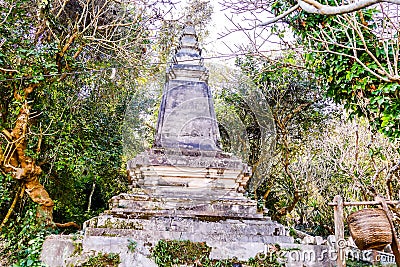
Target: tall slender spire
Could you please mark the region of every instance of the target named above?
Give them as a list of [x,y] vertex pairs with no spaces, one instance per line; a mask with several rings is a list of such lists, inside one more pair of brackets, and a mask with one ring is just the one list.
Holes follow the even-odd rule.
[[208,80],[208,71],[203,65],[203,59],[201,55],[201,50],[199,47],[197,35],[194,26],[187,23],[184,28],[182,35],[180,39],[179,45],[176,49],[175,55],[173,56],[171,65],[167,71],[167,76],[168,80],[202,81],[207,82]]
[[208,70],[204,67],[196,32],[193,26],[187,23],[184,28],[181,36],[179,45],[176,50],[170,66],[166,71],[167,77],[158,119],[155,141],[155,146],[167,148],[181,148],[201,150],[219,150],[219,132],[212,100],[210,89],[207,84],[208,80]]

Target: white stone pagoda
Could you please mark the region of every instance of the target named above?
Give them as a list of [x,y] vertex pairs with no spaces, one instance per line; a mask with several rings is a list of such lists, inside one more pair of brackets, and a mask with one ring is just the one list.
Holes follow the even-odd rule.
[[[74,255],[71,238],[62,239],[55,237],[46,239],[43,251],[47,250],[52,255],[61,255],[55,258],[45,257],[45,262],[51,266],[67,266],[74,264],[91,251],[119,253],[121,261],[120,266],[156,266],[149,256],[152,247],[160,240],[189,240],[195,242],[206,242],[212,249],[210,257],[218,259],[235,258],[242,260],[246,260],[263,252],[266,244],[293,244],[293,238],[289,236],[285,228],[257,211],[256,202],[244,196],[246,185],[251,175],[249,167],[240,158],[221,150],[219,143],[220,137],[208,81],[208,71],[204,66],[194,26],[186,25],[175,53],[172,63],[166,72],[166,81],[159,113],[154,147],[138,155],[127,163],[130,186],[129,192],[114,196],[110,201],[110,208],[100,215],[86,222],[82,239],[78,240],[82,247],[81,255]],[[132,239],[138,244],[135,253],[130,253],[127,246]]]

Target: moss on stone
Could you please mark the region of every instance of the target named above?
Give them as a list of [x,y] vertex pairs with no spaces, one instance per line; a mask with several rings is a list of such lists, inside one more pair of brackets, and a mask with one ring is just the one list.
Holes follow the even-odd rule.
[[113,253],[100,253],[95,256],[90,257],[80,266],[100,267],[116,267],[118,266],[120,262],[120,258],[119,254]]
[[82,242],[78,242],[80,241],[76,242],[75,241],[73,242],[74,250],[72,254],[73,255],[79,255],[81,254],[83,249]]
[[280,263],[279,254],[277,253],[273,253],[268,255],[260,254],[253,258],[251,258],[247,261],[240,261],[234,258],[230,259],[216,260],[218,259],[210,259],[210,255],[212,248],[208,246],[205,242],[192,242],[188,240],[160,240],[152,250],[151,257],[159,267],[172,267],[181,265],[190,266],[217,267],[234,267],[238,266],[245,267],[273,267],[284,266],[284,263]]
[[168,267],[174,264],[195,264],[209,258],[209,255],[212,249],[204,242],[192,242],[188,240],[160,240],[152,250],[152,257],[158,266],[164,267]]
[[118,234],[108,233],[106,232],[101,235],[103,236],[114,237],[118,237],[119,235]]

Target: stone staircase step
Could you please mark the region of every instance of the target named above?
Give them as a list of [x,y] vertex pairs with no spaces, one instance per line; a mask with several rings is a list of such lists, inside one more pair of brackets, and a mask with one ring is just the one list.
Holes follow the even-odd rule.
[[278,243],[288,243],[293,242],[293,237],[285,236],[276,235],[278,236],[266,235],[255,235],[243,233],[242,234],[229,232],[223,233],[202,233],[194,231],[147,231],[131,229],[121,229],[99,228],[86,228],[86,234],[90,236],[117,237],[128,237],[134,240],[136,239],[144,242],[157,243],[159,239],[170,240],[190,240],[194,242],[216,242],[248,242],[269,243],[273,244]]
[[89,220],[87,226],[90,227],[106,227],[119,229],[123,229],[131,227],[134,227],[139,224],[143,226],[146,230],[157,230],[168,229],[172,226],[179,226],[183,229],[194,229],[204,231],[214,230],[217,231],[221,231],[233,229],[243,229],[243,231],[262,231],[263,235],[265,229],[273,228],[274,229],[271,235],[279,229],[281,235],[287,235],[286,230],[282,225],[270,220],[231,220],[207,221],[190,218],[178,217],[156,217],[149,219],[144,219],[136,218],[127,219],[103,215]]

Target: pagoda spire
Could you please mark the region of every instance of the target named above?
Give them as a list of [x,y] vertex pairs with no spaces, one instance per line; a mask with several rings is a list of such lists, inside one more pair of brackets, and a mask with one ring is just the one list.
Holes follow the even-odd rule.
[[203,62],[196,32],[194,26],[190,23],[186,23],[181,35],[179,44],[172,59],[172,62],[166,72],[166,81],[160,108],[155,139],[155,146],[166,148],[180,148],[200,150],[220,150],[219,145],[219,131],[214,109],[211,92],[208,86],[208,71]]
[[194,26],[187,22],[183,29],[182,34],[180,38],[179,44],[172,59],[172,63],[167,71],[167,80],[179,80],[181,79],[195,81],[201,81],[208,82],[208,70],[204,67],[203,60],[201,54],[202,50],[199,46],[198,39]]

